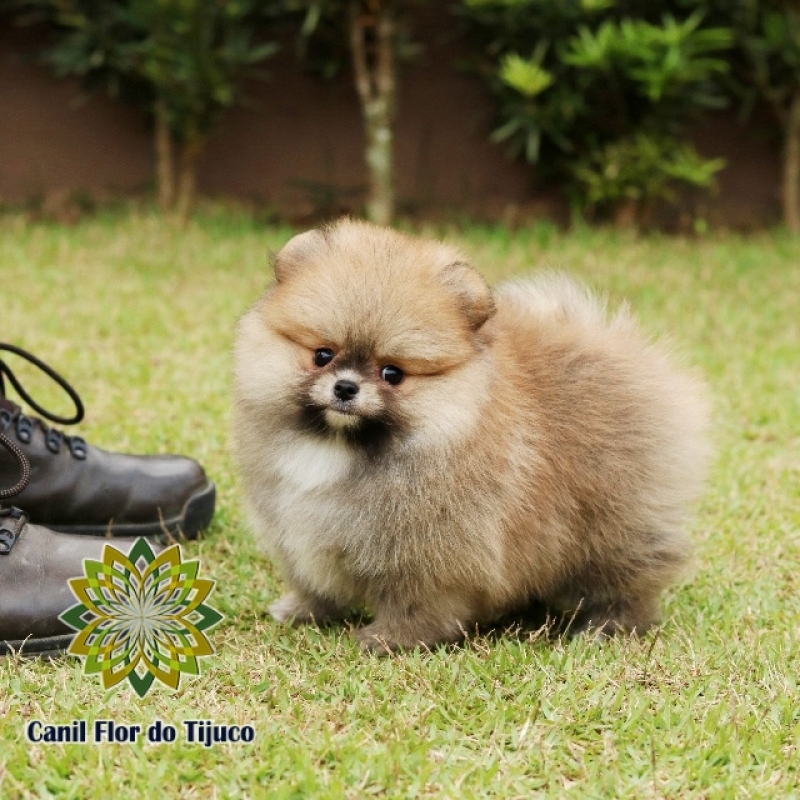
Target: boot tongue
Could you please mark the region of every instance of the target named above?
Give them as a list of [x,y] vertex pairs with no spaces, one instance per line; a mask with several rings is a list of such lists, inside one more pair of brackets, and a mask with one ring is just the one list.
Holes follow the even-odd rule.
[[9,411],[13,413],[20,408],[19,406],[6,398],[0,394],[0,409],[4,409]]

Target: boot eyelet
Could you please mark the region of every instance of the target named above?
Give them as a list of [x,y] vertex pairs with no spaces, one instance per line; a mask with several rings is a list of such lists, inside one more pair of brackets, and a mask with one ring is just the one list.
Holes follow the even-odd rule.
[[45,442],[49,451],[54,454],[59,454],[61,449],[61,445],[63,438],[59,432],[49,428],[45,437]]
[[5,555],[10,553],[16,542],[17,537],[15,532],[8,528],[2,527],[4,528],[0,528],[0,555]]
[[26,444],[30,443],[33,435],[33,421],[24,415],[17,416],[16,425],[16,430],[17,438],[22,442]]
[[75,436],[70,436],[68,439],[68,443],[71,455],[77,460],[84,460],[87,458],[88,450],[88,446],[83,438]]

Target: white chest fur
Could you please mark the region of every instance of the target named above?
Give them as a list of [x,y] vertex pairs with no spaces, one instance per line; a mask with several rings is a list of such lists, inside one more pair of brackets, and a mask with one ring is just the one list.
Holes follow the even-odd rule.
[[352,519],[352,514],[343,515],[342,504],[347,502],[347,481],[352,467],[353,453],[346,444],[335,439],[295,439],[273,456],[272,486],[266,487],[259,505],[268,513],[254,526],[261,534],[267,549],[284,562],[295,576],[318,592],[344,601],[351,600],[352,578],[342,573],[341,555],[343,540],[346,535],[344,516]]
[[327,487],[340,482],[345,478],[352,465],[352,454],[347,445],[336,439],[296,439],[279,452],[275,462],[275,468],[280,478],[296,490],[302,492]]

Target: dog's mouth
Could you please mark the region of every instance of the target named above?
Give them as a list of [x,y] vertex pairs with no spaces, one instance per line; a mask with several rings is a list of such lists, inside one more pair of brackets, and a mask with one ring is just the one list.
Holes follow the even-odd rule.
[[349,429],[359,426],[365,418],[355,407],[352,403],[339,401],[333,401],[329,406],[322,409],[323,415],[328,426],[333,429]]
[[377,418],[366,414],[354,403],[345,401],[333,400],[329,403],[322,404],[311,401],[304,406],[301,414],[303,423],[310,428],[319,432],[323,432],[329,429],[335,431],[341,428],[352,429],[375,422]]
[[327,405],[312,403],[305,405],[301,410],[299,423],[302,429],[317,436],[332,437],[339,437],[352,444],[374,452],[386,446],[390,440],[402,430],[402,426],[387,411],[375,416],[363,414],[351,403],[335,401]]

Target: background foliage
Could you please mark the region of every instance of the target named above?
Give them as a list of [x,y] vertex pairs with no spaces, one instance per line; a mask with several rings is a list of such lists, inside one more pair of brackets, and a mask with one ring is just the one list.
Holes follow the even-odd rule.
[[703,159],[685,139],[688,124],[704,110],[722,107],[727,102],[716,79],[729,69],[725,58],[733,40],[729,28],[704,26],[701,12],[673,16],[676,3],[594,0],[466,0],[465,18],[484,55],[480,66],[499,101],[501,125],[493,133],[494,140],[508,143],[512,152],[540,165],[540,174],[546,179],[565,182],[576,210],[595,214],[610,210],[642,220],[655,200],[677,200],[679,186],[708,187],[723,164],[719,159]]
[[[89,91],[100,90],[139,107],[153,119],[159,198],[162,209],[168,210],[177,205],[178,216],[185,221],[194,201],[196,161],[223,112],[242,100],[242,78],[255,74],[254,67],[277,51],[277,42],[264,38],[264,28],[257,25],[275,6],[253,0],[32,0],[24,4],[30,17],[51,23],[52,42],[42,55],[59,76],[77,75]],[[173,154],[174,147],[180,151],[177,160]]]
[[[791,230],[800,230],[800,9],[795,0],[459,0],[448,5],[470,44],[472,70],[484,79],[497,104],[497,119],[491,136],[513,156],[534,165],[537,182],[563,187],[577,215],[646,227],[660,204],[686,203],[712,189],[723,161],[701,156],[690,142],[691,127],[706,113],[728,106],[745,112],[767,107],[783,142],[782,200],[785,220]],[[384,223],[394,215],[394,132],[403,55],[421,50],[408,36],[422,1],[401,4],[393,0],[117,0],[0,0],[24,19],[46,20],[53,39],[43,56],[60,75],[79,75],[88,90],[101,89],[140,106],[153,119],[160,206],[179,206],[179,216],[186,218],[193,199],[195,161],[222,114],[243,98],[243,84],[280,46],[297,50],[301,67],[326,78],[349,68],[359,97],[364,124],[364,157],[368,175],[367,212]]]

